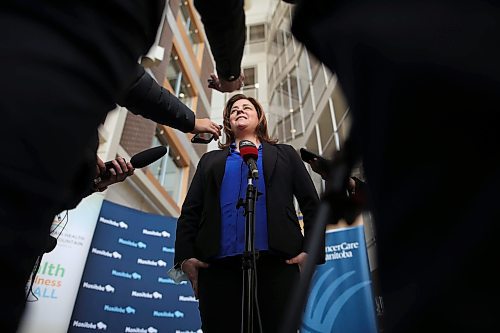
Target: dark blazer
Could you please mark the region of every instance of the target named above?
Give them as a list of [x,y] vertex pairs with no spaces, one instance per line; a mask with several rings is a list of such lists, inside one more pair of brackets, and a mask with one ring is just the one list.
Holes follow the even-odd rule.
[[[305,247],[312,226],[319,201],[317,193],[309,174],[298,154],[292,146],[283,144],[274,144],[263,143],[263,174],[265,178],[268,232],[270,250],[288,259],[298,255]],[[203,261],[208,261],[219,253],[221,226],[220,193],[221,185],[225,171],[225,166],[229,148],[206,152],[201,158],[182,208],[181,215],[178,220],[176,235],[174,264],[193,257]],[[303,217],[305,238],[301,232],[300,227],[293,203],[293,195],[297,198]],[[324,252],[317,261],[324,262]]]

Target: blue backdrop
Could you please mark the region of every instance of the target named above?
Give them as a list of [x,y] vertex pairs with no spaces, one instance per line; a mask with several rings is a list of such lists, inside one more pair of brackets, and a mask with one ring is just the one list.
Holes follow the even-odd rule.
[[301,333],[355,332],[372,333],[377,333],[376,315],[368,260],[363,225],[339,230],[328,231],[326,235],[326,263],[319,266],[315,273],[311,286],[311,290],[303,319]]
[[142,212],[109,202],[104,200],[90,248],[68,332],[73,333],[94,331],[103,331],[115,333],[192,333],[201,332],[198,304],[188,283],[177,285],[166,275],[173,262],[176,219]]

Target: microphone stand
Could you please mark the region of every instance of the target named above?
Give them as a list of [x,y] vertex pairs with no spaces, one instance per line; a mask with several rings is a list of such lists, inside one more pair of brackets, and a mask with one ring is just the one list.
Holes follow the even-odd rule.
[[342,217],[347,205],[345,193],[349,176],[353,166],[358,158],[358,149],[352,135],[353,129],[351,129],[351,134],[346,141],[344,150],[338,152],[337,155],[330,164],[327,187],[322,196],[311,234],[306,250],[308,257],[305,262],[300,278],[293,293],[286,309],[284,320],[281,326],[279,333],[284,333],[297,332],[302,323],[303,314],[307,301],[313,276],[316,269],[316,260],[323,250],[321,246],[327,224],[336,224]]
[[255,294],[256,278],[254,265],[258,256],[255,250],[254,240],[255,236],[255,209],[257,190],[252,181],[258,179],[253,177],[251,172],[249,169],[246,196],[244,203],[245,211],[245,249],[242,260],[243,284],[242,312],[243,316],[242,325],[242,333],[254,333],[254,324]]

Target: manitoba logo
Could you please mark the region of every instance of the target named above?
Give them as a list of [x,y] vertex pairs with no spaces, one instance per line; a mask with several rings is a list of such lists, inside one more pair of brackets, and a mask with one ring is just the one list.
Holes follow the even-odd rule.
[[167,265],[167,263],[166,262],[162,260],[154,261],[154,260],[138,258],[137,261],[138,264],[151,266],[160,267],[166,267]]
[[119,244],[121,244],[136,248],[144,249],[148,246],[146,244],[140,241],[139,242],[135,242],[130,240],[122,239],[124,238],[119,238],[118,241]]
[[142,231],[143,234],[152,236],[161,237],[170,238],[170,233],[166,231],[160,231],[144,229]]
[[107,325],[103,322],[94,323],[92,322],[82,322],[74,320],[72,324],[73,327],[84,328],[94,330],[107,330]]
[[[159,283],[168,284],[177,284],[173,279],[169,278],[158,277],[158,281]],[[187,281],[182,281],[178,284],[187,284]]]
[[131,296],[140,298],[157,299],[162,299],[163,295],[160,293],[156,291],[152,293],[146,292],[132,291],[131,294]]
[[125,333],[158,333],[158,331],[156,328],[152,327],[151,326],[146,329],[147,328],[141,328],[135,327],[137,328],[128,327],[128,325],[125,329]]
[[174,248],[166,247],[162,247],[162,251],[168,253],[175,253],[175,252]]
[[106,324],[102,322],[98,322],[96,325],[99,330],[105,330],[107,329],[107,325]]
[[110,273],[114,276],[120,277],[128,279],[141,280],[142,276],[138,273],[135,272],[131,273],[120,271],[112,270],[112,273]]
[[118,252],[117,251],[111,252],[105,250],[95,249],[97,248],[92,248],[91,253],[98,255],[116,259],[121,259],[122,257],[122,255]]
[[114,287],[108,284],[108,285],[103,286],[99,284],[92,284],[84,281],[82,286],[83,288],[95,290],[103,292],[114,293],[115,289]]
[[153,316],[155,317],[174,318],[184,318],[184,313],[178,310],[174,311],[175,312],[165,311],[155,311],[157,310],[153,311]]
[[128,229],[128,225],[124,222],[122,221],[118,222],[114,220],[110,219],[107,219],[103,217],[99,217],[99,222],[110,225],[116,227],[124,229]]
[[135,314],[136,312],[135,308],[131,307],[132,306],[123,307],[115,306],[111,306],[106,304],[105,306],[104,304],[104,311],[117,313],[128,314]]

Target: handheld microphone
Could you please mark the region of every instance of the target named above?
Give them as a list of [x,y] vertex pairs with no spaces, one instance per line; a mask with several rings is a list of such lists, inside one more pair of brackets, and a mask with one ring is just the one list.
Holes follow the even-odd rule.
[[258,179],[258,170],[256,162],[258,158],[258,150],[255,144],[248,140],[242,140],[239,144],[239,148],[240,154],[245,162],[247,163],[251,175],[253,179]]
[[[164,146],[158,146],[151,148],[147,149],[132,156],[130,162],[134,168],[142,168],[154,162],[164,156],[167,152],[167,148]],[[97,178],[101,178],[98,180],[101,181],[111,177],[110,169],[114,167],[111,161],[105,162],[106,170]]]
[[143,151],[138,153],[131,157],[130,162],[134,168],[142,168],[154,162],[164,156],[167,152],[167,148],[164,146],[158,146]]

